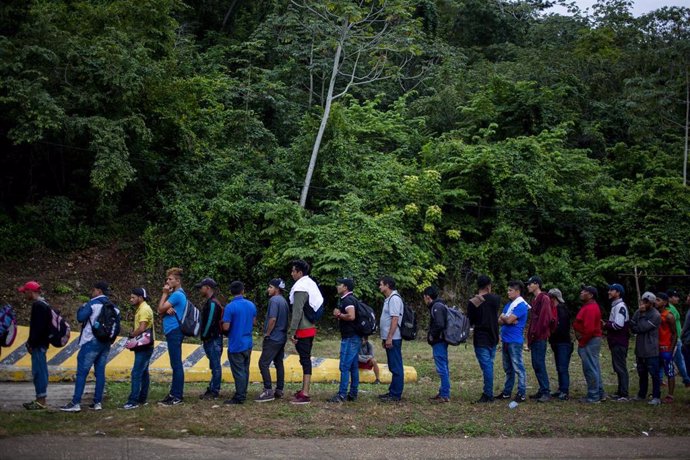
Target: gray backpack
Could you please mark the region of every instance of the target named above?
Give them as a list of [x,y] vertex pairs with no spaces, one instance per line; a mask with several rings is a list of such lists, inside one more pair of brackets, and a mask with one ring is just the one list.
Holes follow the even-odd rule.
[[470,321],[464,313],[455,307],[446,307],[447,313],[446,327],[444,331],[444,340],[450,345],[456,346],[467,341],[470,333]]

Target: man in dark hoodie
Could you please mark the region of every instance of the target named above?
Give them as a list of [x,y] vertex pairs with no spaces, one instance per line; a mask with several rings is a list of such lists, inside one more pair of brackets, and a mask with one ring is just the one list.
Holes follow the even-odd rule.
[[442,299],[438,298],[439,294],[438,288],[434,286],[430,286],[423,290],[423,297],[424,301],[429,308],[430,315],[429,328],[427,336],[427,341],[432,347],[434,360],[437,372],[441,380],[440,388],[436,396],[430,398],[432,402],[442,403],[446,403],[450,401],[450,379],[448,361],[448,345],[444,337],[444,333],[447,321],[447,307]]
[[659,359],[659,328],[661,321],[661,315],[655,307],[656,297],[652,292],[645,292],[641,297],[639,308],[633,316],[630,322],[631,331],[637,335],[635,344],[636,364],[639,380],[639,390],[637,396],[632,401],[645,401],[647,396],[649,375],[652,375],[652,399],[648,404],[657,406],[661,404],[660,394]]
[[29,281],[17,290],[24,295],[26,300],[32,303],[29,327],[29,337],[26,343],[27,350],[31,357],[31,367],[36,396],[35,400],[22,404],[26,410],[42,410],[47,408],[46,402],[49,373],[46,358],[46,354],[49,347],[50,324],[52,320],[51,308],[42,295],[41,285],[35,281]]
[[477,403],[493,402],[493,390],[494,362],[498,338],[498,314],[501,307],[501,301],[500,297],[492,293],[492,281],[487,275],[480,275],[477,280],[478,294],[468,301],[467,310],[470,323],[474,327],[473,344],[476,357],[483,374],[483,392]]
[[608,344],[611,352],[613,370],[617,374],[618,384],[618,388],[616,394],[612,396],[613,401],[623,402],[628,401],[628,394],[629,380],[627,366],[627,356],[630,336],[629,327],[630,315],[627,307],[623,300],[625,291],[622,285],[618,284],[611,284],[608,288],[608,296],[612,303],[610,315],[607,322],[602,322],[603,327],[606,332]]
[[526,287],[533,297],[528,330],[528,345],[531,355],[531,363],[537,379],[539,387],[537,393],[530,395],[530,399],[534,399],[540,402],[547,402],[551,399],[549,379],[546,364],[546,356],[547,342],[550,335],[552,326],[554,323],[551,306],[551,302],[547,294],[542,291],[542,281],[540,277],[535,275],[530,278],[526,283]]

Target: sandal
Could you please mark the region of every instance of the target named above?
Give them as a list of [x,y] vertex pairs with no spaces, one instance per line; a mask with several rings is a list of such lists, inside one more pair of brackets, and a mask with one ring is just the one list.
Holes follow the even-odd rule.
[[34,400],[34,401],[23,403],[23,407],[28,410],[43,410],[47,408],[46,406]]

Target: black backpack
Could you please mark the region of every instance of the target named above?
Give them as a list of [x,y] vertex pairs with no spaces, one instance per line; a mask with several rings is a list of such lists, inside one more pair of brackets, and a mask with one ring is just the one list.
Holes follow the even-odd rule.
[[403,315],[400,321],[399,326],[401,337],[404,340],[415,340],[417,336],[418,329],[418,325],[416,316],[414,312],[410,306],[406,304],[402,298],[399,294],[395,294],[403,301]]
[[365,303],[355,297],[355,322],[354,326],[359,336],[368,336],[373,334],[377,329],[377,325],[375,313],[373,309]]
[[185,310],[181,321],[176,312],[175,315],[183,335],[189,337],[197,337],[200,333],[201,324],[200,313],[194,304],[187,300]]
[[106,300],[103,304],[95,323],[91,324],[93,334],[100,342],[109,343],[113,343],[120,333],[121,325],[121,320],[119,312],[116,305],[109,300]]

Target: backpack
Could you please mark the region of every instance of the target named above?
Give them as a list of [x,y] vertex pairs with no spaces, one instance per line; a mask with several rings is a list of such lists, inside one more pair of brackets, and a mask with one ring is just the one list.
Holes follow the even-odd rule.
[[456,346],[467,341],[470,331],[470,321],[464,313],[454,307],[446,307],[447,311],[447,315],[446,326],[444,332],[444,340],[450,345]]
[[107,299],[103,304],[95,323],[91,323],[92,332],[98,341],[106,343],[113,343],[120,333],[121,325],[121,318],[117,306]]
[[59,348],[64,347],[69,342],[71,333],[71,327],[60,314],[60,311],[53,308],[49,305],[45,303],[50,312],[51,318],[48,328],[49,331],[48,338],[50,345]]
[[0,347],[8,347],[13,344],[17,334],[17,320],[16,315],[13,309],[10,305],[6,305],[0,308]]
[[303,311],[304,315],[311,323],[315,324],[323,317],[325,310],[325,302],[315,311],[307,301],[303,307]]
[[373,309],[365,303],[355,297],[355,322],[354,326],[356,331],[359,336],[368,336],[373,334],[377,329],[377,325],[375,313]]
[[201,324],[200,323],[200,312],[188,299],[182,319],[181,321],[175,312],[175,316],[180,326],[180,329],[183,335],[189,337],[194,337],[199,336]]
[[411,307],[405,303],[401,296],[397,295],[403,302],[403,315],[399,323],[399,327],[402,340],[415,340],[417,335],[418,329],[417,319],[415,314]]

